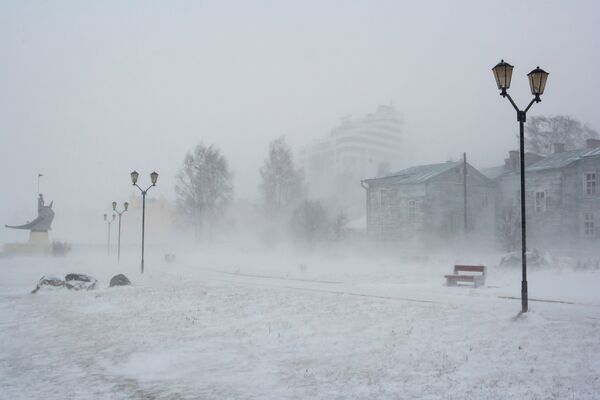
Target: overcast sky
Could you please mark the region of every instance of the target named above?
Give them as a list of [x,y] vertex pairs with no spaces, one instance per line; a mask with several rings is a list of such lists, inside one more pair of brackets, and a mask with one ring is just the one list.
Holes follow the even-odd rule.
[[[490,68],[503,58],[515,66],[512,95],[523,106],[530,98],[525,74],[538,65],[551,73],[542,103],[535,105],[530,114],[568,114],[599,130],[600,7],[596,1],[410,1],[264,1],[159,1],[9,1],[0,2],[0,213],[0,223],[20,223],[23,215],[35,216],[36,176],[43,172],[42,191],[64,213],[78,209],[107,211],[111,200],[125,201],[131,193],[129,171],[137,169],[145,182],[153,169],[161,174],[154,194],[173,198],[174,176],[186,152],[201,141],[221,147],[235,174],[236,197],[255,200],[259,169],[269,141],[283,134],[296,147],[326,135],[345,115],[362,116],[391,101],[404,116],[406,141],[417,162],[440,162],[466,151],[475,166],[485,167],[502,163],[505,153],[518,145],[516,116],[509,103],[498,95]],[[1,230],[0,241],[14,240],[15,234]]]

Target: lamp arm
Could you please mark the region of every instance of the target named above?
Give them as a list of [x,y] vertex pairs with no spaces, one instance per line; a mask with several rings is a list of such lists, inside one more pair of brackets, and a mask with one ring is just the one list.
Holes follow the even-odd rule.
[[150,188],[151,188],[156,185],[153,184],[149,186],[146,190],[146,192],[150,190]]
[[139,190],[143,192],[144,190],[136,183],[132,185],[136,187],[139,189]]
[[537,103],[541,101],[541,100],[539,96],[540,95],[536,95],[531,101],[524,111],[526,113],[531,108],[534,103]]
[[504,92],[500,94],[504,96],[502,97],[507,97],[510,102],[514,108],[517,112],[518,113],[520,112],[519,108],[513,100],[511,96],[505,91],[502,91]]

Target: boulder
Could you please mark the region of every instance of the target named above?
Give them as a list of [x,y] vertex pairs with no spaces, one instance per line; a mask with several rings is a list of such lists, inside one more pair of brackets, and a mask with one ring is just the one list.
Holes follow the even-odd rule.
[[95,288],[97,284],[97,280],[90,276],[82,274],[71,273],[65,276],[65,285],[68,289],[73,290],[91,290]]
[[109,284],[109,287],[120,286],[124,286],[131,285],[131,283],[128,278],[124,275],[123,274],[119,274],[112,277]]
[[41,289],[59,289],[65,287],[65,280],[60,277],[52,275],[44,275],[39,281],[36,287],[31,293],[35,293]]

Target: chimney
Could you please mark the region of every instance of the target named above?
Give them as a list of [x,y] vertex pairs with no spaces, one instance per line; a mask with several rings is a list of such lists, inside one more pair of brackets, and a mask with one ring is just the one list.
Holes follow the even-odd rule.
[[561,153],[565,151],[565,144],[563,143],[554,143],[553,146],[553,152],[554,154]]
[[509,150],[509,161],[511,169],[512,170],[517,170],[519,165],[520,159],[520,155],[519,151],[515,150],[511,150],[510,152]]
[[518,169],[520,158],[519,151],[515,150],[511,150],[510,152],[509,150],[509,156],[505,161],[505,170],[510,171],[514,171]]
[[595,148],[600,147],[600,139],[590,138],[586,140],[586,148],[591,149]]

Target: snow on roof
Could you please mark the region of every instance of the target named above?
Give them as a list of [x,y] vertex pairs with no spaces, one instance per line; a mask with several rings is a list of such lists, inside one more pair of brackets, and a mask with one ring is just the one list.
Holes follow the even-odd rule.
[[410,167],[392,174],[380,177],[370,179],[366,179],[366,182],[387,179],[392,179],[395,183],[406,184],[422,183],[451,169],[458,166],[462,166],[462,161],[453,162],[449,161],[444,163],[424,165]]
[[586,157],[600,156],[600,147],[591,149],[587,148],[583,149],[566,151],[549,155],[545,158],[527,167],[526,171],[538,171],[552,169],[562,168]]

